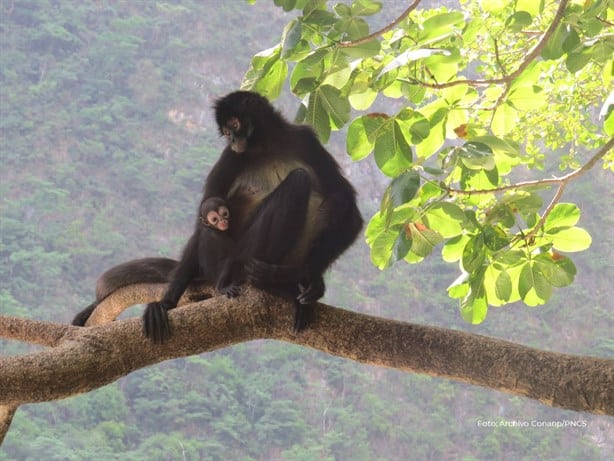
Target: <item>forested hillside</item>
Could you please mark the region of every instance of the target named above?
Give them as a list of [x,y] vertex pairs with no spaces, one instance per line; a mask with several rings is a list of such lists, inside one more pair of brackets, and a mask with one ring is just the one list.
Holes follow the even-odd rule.
[[[93,300],[95,280],[103,270],[128,259],[153,255],[177,256],[191,230],[204,178],[223,148],[210,111],[215,98],[238,88],[253,54],[277,42],[290,16],[266,0],[250,5],[240,0],[122,1],[1,0],[0,11],[0,313],[66,322]],[[243,460],[566,459],[612,459],[613,419],[549,408],[532,401],[453,382],[356,364],[298,347],[274,342],[256,342],[201,356],[175,360],[134,373],[98,391],[62,401],[21,407],[0,451],[0,460],[161,460],[174,459]],[[550,303],[537,309],[516,305],[493,310],[485,323],[474,327],[461,321],[457,305],[444,292],[457,275],[436,261],[419,266],[396,265],[382,272],[373,266],[363,238],[329,272],[326,302],[387,317],[467,330],[551,350],[607,357],[613,356],[611,293],[612,206],[604,197],[611,195],[605,173],[596,168],[565,192],[583,210],[582,225],[594,236],[592,248],[574,258],[579,272],[573,285],[556,293]],[[363,213],[370,217],[383,193],[382,179],[369,160],[350,165],[343,143],[334,137],[327,147],[334,153],[359,191]],[[287,93],[275,104],[292,120],[299,103]],[[23,353],[24,345],[0,341],[3,354]],[[512,427],[485,427],[483,421],[508,421]],[[403,2],[390,2],[391,18],[403,7]],[[552,427],[552,422],[581,422],[575,426]],[[546,159],[546,169],[556,173],[557,162]],[[529,427],[513,427],[514,420]]]

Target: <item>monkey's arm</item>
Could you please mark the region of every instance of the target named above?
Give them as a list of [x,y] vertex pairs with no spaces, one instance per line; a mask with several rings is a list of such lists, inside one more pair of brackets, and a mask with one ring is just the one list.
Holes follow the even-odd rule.
[[204,191],[203,200],[212,197],[219,197],[226,198],[232,183],[240,171],[243,163],[237,155],[232,153],[229,148],[226,148],[217,162],[212,168],[208,176],[204,185]]
[[241,291],[240,286],[244,281],[244,275],[241,268],[242,264],[237,260],[233,258],[226,258],[221,265],[221,270],[216,282],[216,290],[230,298],[238,296]]
[[171,336],[171,328],[168,318],[167,311],[176,307],[179,300],[189,284],[198,274],[199,269],[198,260],[198,245],[200,234],[198,227],[184,248],[181,260],[172,275],[169,285],[165,294],[161,301],[148,304],[143,315],[143,331],[145,335],[155,343],[163,343]]

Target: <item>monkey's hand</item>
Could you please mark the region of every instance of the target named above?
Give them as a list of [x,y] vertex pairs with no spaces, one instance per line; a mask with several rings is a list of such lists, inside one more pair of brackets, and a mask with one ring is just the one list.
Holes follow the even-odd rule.
[[167,311],[175,307],[171,302],[163,300],[161,301],[148,304],[143,315],[143,334],[155,344],[162,344],[170,338],[171,334],[171,328]]
[[293,328],[295,333],[299,333],[306,329],[310,325],[312,321],[313,315],[313,305],[308,305],[302,304],[295,300],[295,316]]
[[241,289],[239,285],[233,283],[227,286],[218,288],[218,289],[221,293],[226,295],[229,298],[233,298],[239,296],[241,293]]
[[319,275],[303,279],[299,285],[300,293],[296,300],[302,305],[316,303],[320,298],[324,296],[325,290],[325,283],[322,275]]

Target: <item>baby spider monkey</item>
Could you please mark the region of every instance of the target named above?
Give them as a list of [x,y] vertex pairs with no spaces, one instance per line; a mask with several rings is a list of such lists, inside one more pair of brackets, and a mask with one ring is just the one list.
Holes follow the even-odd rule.
[[[167,311],[176,307],[179,300],[188,286],[193,280],[197,279],[215,284],[217,290],[229,297],[236,297],[240,292],[237,275],[233,271],[234,267],[233,260],[235,243],[228,231],[230,227],[230,212],[224,200],[218,197],[210,197],[201,202],[199,215],[194,232],[183,250],[181,258],[177,266],[171,274],[169,285],[162,299],[158,302],[151,303],[147,306],[146,311],[159,312],[159,306]],[[143,328],[146,335],[150,336],[153,325],[149,322],[144,322]],[[145,316],[146,319],[153,316]],[[154,322],[158,321],[153,317]]]

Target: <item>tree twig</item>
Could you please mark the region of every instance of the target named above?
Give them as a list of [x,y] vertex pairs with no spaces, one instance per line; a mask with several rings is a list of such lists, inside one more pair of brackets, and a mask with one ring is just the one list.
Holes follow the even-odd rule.
[[565,10],[570,0],[563,0],[560,3],[554,18],[548,29],[544,33],[540,41],[536,44],[516,70],[509,74],[503,77],[491,79],[475,80],[457,80],[441,83],[429,83],[415,80],[415,84],[434,89],[442,89],[460,85],[479,86],[503,84],[507,85],[521,74],[539,55],[556,29],[559,25],[563,18]]
[[445,189],[449,194],[458,195],[474,195],[500,193],[511,190],[515,190],[530,187],[546,185],[557,185],[566,184],[576,179],[594,167],[597,162],[607,154],[610,150],[614,148],[614,138],[611,138],[606,144],[581,167],[561,177],[527,181],[499,187],[491,189],[465,190],[450,188]]
[[350,47],[360,45],[366,43],[383,34],[393,29],[402,21],[417,7],[421,0],[415,0],[401,15],[385,27],[362,38],[350,41],[345,41],[337,43],[337,47]]

